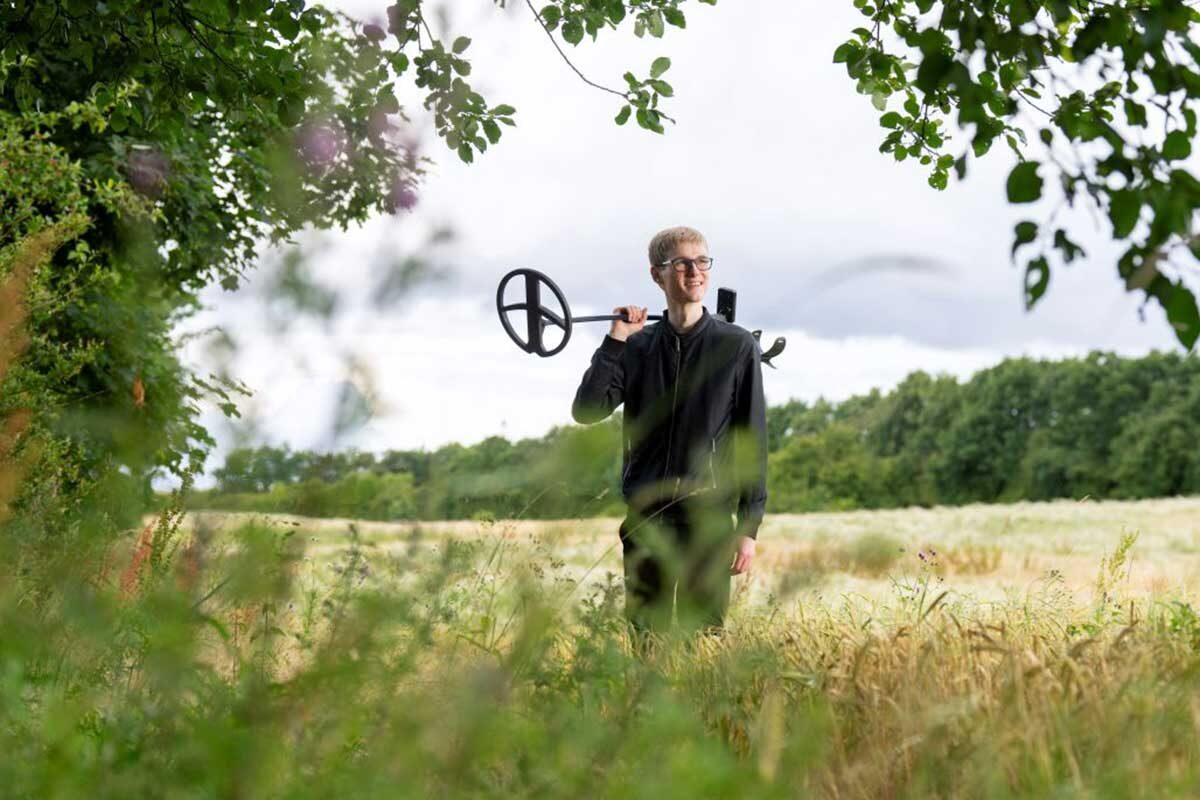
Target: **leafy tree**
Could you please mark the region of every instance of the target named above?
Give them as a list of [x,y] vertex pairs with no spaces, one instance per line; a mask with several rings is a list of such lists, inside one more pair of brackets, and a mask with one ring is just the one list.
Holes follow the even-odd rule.
[[1127,418],[1120,434],[1114,443],[1115,464],[1114,474],[1119,496],[1137,498],[1190,494],[1200,491],[1200,457],[1197,453],[1196,444],[1200,429],[1200,385],[1194,385],[1182,397],[1168,385],[1155,386],[1145,411]]
[[[365,25],[302,0],[120,0],[108,2],[18,0],[0,6],[0,113],[5,141],[3,213],[15,213],[57,190],[63,168],[72,176],[71,208],[36,207],[33,223],[52,225],[77,212],[31,278],[32,291],[53,299],[20,321],[33,329],[28,365],[57,378],[54,392],[5,392],[43,413],[41,429],[51,429],[50,409],[68,409],[53,422],[65,468],[80,472],[74,486],[112,480],[148,500],[151,477],[165,470],[185,478],[199,468],[212,441],[197,422],[197,402],[207,393],[233,416],[238,387],[187,373],[177,359],[171,329],[197,305],[197,292],[214,282],[233,289],[253,265],[263,243],[285,243],[304,227],[346,227],[379,213],[400,213],[414,204],[424,161],[399,125],[408,119],[396,98],[399,84],[418,86],[440,137],[465,162],[498,142],[504,128],[516,124],[512,106],[489,103],[470,86],[469,38],[439,38],[428,23],[429,3],[401,0],[388,7],[388,26]],[[676,0],[546,6],[537,22],[573,44],[629,17],[638,36],[686,24]],[[662,132],[660,98],[673,94],[663,77],[670,61],[659,57],[644,80],[626,74],[627,89],[612,90],[643,127]],[[273,468],[251,474],[225,476],[240,488],[263,488],[278,477]],[[118,502],[117,527],[133,525],[142,502]],[[12,224],[0,230],[0,248],[16,248],[24,232]],[[323,301],[300,288],[297,308],[321,310]],[[26,157],[22,141],[35,141],[53,160]],[[292,479],[332,467],[327,460],[287,474]]]
[[[1099,352],[1054,362],[1011,358],[961,384],[952,377],[914,372],[888,393],[873,392],[836,403],[793,401],[767,409],[767,423],[775,442],[769,457],[769,508],[777,512],[1085,497],[1149,497],[1200,491],[1200,460],[1190,450],[1200,413],[1200,359],[1171,352],[1134,359]],[[611,418],[599,425],[556,427],[543,436],[513,442],[494,436],[472,445],[451,444],[434,451],[391,451],[377,459],[369,453],[293,453],[287,463],[310,466],[293,471],[305,480],[279,481],[256,494],[222,488],[195,496],[194,507],[283,511],[369,518],[469,518],[484,512],[497,517],[562,518],[620,513],[620,420]],[[231,476],[228,487],[263,484],[280,455],[272,447],[231,452],[219,474]]]
[[[1192,34],[1200,13],[1181,0],[1124,1],[1099,0],[853,0],[867,22],[835,50],[834,62],[844,63],[859,92],[871,96],[887,132],[879,149],[900,161],[911,158],[930,169],[929,185],[944,190],[952,169],[960,180],[966,177],[971,160],[984,157],[1001,139],[1019,159],[1007,180],[1008,200],[1018,205],[1053,196],[1057,204],[1042,221],[1021,221],[1014,231],[1013,256],[1023,251],[1025,301],[1031,308],[1045,293],[1053,270],[1087,255],[1056,220],[1063,207],[1089,203],[1109,218],[1112,238],[1125,246],[1116,268],[1128,291],[1139,291],[1162,308],[1180,343],[1189,349],[1200,335],[1200,313],[1188,282],[1200,250],[1195,211],[1200,207],[1200,183],[1185,165],[1197,132],[1196,102],[1200,97],[1200,48]],[[957,144],[950,120],[967,135]]]
[[1031,433],[1043,425],[1047,415],[1046,403],[1040,389],[1038,377],[1044,368],[1029,359],[1007,359],[996,367],[979,372],[963,390],[964,400],[959,413],[941,437],[941,452],[931,465],[942,497],[952,502],[994,501],[1000,498],[1012,480]]
[[921,370],[909,375],[892,391],[887,394],[879,405],[870,429],[869,442],[872,452],[892,460],[891,474],[896,485],[889,491],[899,504],[928,506],[937,502],[940,496],[935,485],[931,467],[941,451],[943,434],[959,414],[962,398],[957,381],[949,376],[932,377]]
[[[90,100],[59,110],[18,115],[0,111],[0,431],[0,485],[0,520],[23,545],[14,557],[24,562],[20,574],[41,574],[31,564],[89,563],[97,529],[126,521],[145,498],[126,474],[146,471],[187,449],[189,441],[204,438],[203,430],[173,410],[195,399],[196,390],[172,370],[161,346],[168,341],[167,304],[160,293],[143,290],[134,277],[141,265],[134,259],[124,281],[107,271],[108,254],[91,246],[95,232],[119,219],[153,219],[154,209],[125,183],[95,181],[51,136],[55,128],[88,125],[102,119],[107,110]],[[154,402],[148,403],[140,389],[148,381],[155,386]],[[138,339],[136,329],[149,330],[160,338]],[[79,514],[86,501],[90,514]]]

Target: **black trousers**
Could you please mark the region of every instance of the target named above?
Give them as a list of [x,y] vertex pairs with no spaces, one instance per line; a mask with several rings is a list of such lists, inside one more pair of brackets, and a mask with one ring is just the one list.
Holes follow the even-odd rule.
[[730,597],[730,568],[735,550],[733,515],[728,505],[694,503],[669,506],[661,510],[629,508],[619,532],[623,549],[626,617],[636,632],[665,632],[674,623],[685,631],[707,630],[711,632],[722,628]]

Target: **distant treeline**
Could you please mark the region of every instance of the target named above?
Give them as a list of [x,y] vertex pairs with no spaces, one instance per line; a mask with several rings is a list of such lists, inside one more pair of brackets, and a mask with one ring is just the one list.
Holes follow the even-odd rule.
[[[855,396],[839,403],[794,401],[768,409],[770,462],[768,512],[781,512],[1089,497],[1140,498],[1200,493],[1200,358],[1158,352],[1137,360],[1096,352],[1084,358],[1055,361],[1009,359],[962,382],[915,371],[891,392]],[[431,451],[311,453],[271,447],[235,450],[215,473],[217,488],[194,494],[193,507],[382,519],[450,519],[482,516],[552,518],[617,514],[622,511],[619,487],[621,442],[619,414],[598,425],[557,427],[541,438],[513,442],[494,436],[470,447],[453,444]]]

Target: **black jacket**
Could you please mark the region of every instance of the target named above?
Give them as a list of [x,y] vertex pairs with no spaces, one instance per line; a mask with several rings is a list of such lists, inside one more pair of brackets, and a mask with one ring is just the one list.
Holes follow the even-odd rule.
[[600,422],[624,402],[622,492],[628,504],[640,509],[654,509],[695,497],[726,503],[737,515],[737,533],[754,538],[765,511],[767,451],[765,406],[759,345],[748,331],[704,311],[700,320],[687,332],[679,335],[666,319],[647,326],[623,343],[607,335],[594,354],[575,397],[571,414],[578,423]]

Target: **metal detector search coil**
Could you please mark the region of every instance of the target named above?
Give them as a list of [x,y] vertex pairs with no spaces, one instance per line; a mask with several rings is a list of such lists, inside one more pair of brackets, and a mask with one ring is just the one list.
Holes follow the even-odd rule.
[[[572,317],[564,292],[545,274],[531,268],[519,268],[511,271],[500,280],[496,295],[496,304],[501,323],[508,336],[525,352],[543,357],[550,357],[562,351],[569,342],[575,323],[621,320],[627,321],[627,316],[613,314]],[[736,293],[726,288],[720,288],[718,296],[718,316],[733,323],[736,307]],[[505,291],[510,283],[519,277],[525,286],[525,296],[521,302],[505,303]],[[782,352],[787,341],[780,336],[768,351],[762,353],[762,361],[773,368],[770,360]],[[563,333],[562,339],[555,347],[547,347],[544,336],[547,326],[559,327]],[[525,312],[525,325],[514,326],[508,314],[519,311]],[[543,286],[557,302],[557,309],[543,304]],[[662,321],[662,315],[647,315],[647,321]],[[758,341],[762,331],[753,331],[754,339]],[[518,327],[525,329],[525,339],[518,331]]]

